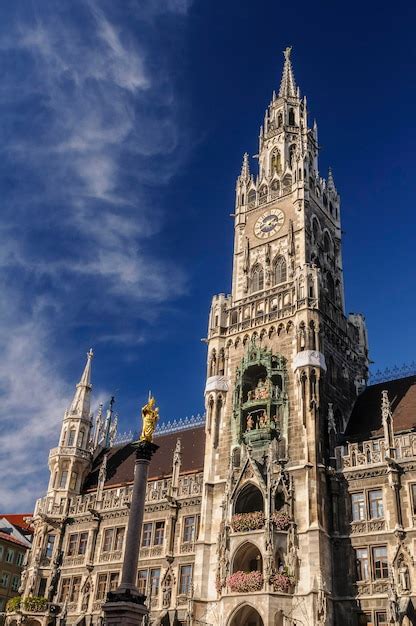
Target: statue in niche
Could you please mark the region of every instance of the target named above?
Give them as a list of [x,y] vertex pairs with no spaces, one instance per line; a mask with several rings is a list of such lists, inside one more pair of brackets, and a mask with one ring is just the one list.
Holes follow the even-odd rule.
[[281,158],[279,150],[277,150],[277,149],[273,151],[271,161],[271,174],[273,175],[275,172],[279,174],[281,171]]
[[169,608],[171,603],[172,584],[172,580],[170,574],[168,574],[165,579],[162,591],[162,602],[163,608]]
[[247,431],[249,431],[253,430],[255,425],[253,417],[251,413],[249,413],[247,417],[246,428]]
[[399,582],[401,591],[409,591],[410,587],[409,580],[409,571],[407,565],[403,559],[401,559],[399,563],[398,571],[399,575]]
[[267,423],[268,421],[266,412],[263,410],[259,418],[259,428],[265,428],[267,427]]
[[400,619],[399,607],[398,598],[397,594],[392,584],[390,584],[388,593],[387,614],[387,620],[389,624],[398,624]]

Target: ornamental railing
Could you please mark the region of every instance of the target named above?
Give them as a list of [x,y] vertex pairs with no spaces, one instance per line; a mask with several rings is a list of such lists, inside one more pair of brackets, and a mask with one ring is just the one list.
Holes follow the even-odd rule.
[[[386,454],[384,439],[378,439],[355,443],[350,443],[336,448],[337,466],[339,470],[352,470],[378,464],[384,463]],[[406,434],[398,435],[394,437],[394,459],[401,462],[416,457],[416,433],[408,433]]]
[[370,372],[369,380],[368,384],[371,385],[380,384],[380,383],[416,375],[416,362],[413,361],[409,364],[404,364],[400,366],[395,366],[391,368],[386,368],[383,370],[378,370],[375,372]]

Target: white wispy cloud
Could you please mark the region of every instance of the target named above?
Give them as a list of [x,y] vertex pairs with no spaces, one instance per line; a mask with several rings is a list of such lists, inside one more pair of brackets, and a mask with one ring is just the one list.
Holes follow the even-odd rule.
[[[143,298],[153,302],[153,315],[160,304],[182,293],[186,286],[183,272],[148,245],[163,225],[163,206],[154,204],[150,187],[165,184],[175,172],[181,157],[181,138],[176,119],[176,101],[169,76],[160,71],[157,75],[149,70],[160,50],[141,40],[139,21],[132,30],[128,12],[149,26],[155,16],[168,12],[184,17],[190,4],[185,0],[156,0],[129,4],[115,15],[111,5],[105,2],[73,0],[69,6],[56,4],[55,9],[28,15],[23,3],[0,33],[0,54],[6,67],[0,89],[5,115],[0,134],[0,151],[6,173],[13,179],[12,190],[6,194],[0,218],[0,270],[3,304],[0,309],[0,471],[0,509],[12,511],[30,510],[46,483],[45,466],[49,447],[55,444],[57,432],[75,381],[67,381],[59,368],[63,358],[56,336],[71,329],[87,309],[91,326],[111,308],[127,303],[137,319]],[[109,327],[99,340],[109,344],[127,345],[144,341],[144,335],[134,336],[128,327],[129,319],[124,315],[123,328]],[[163,91],[163,106],[158,105]],[[99,297],[105,289],[106,299]]]

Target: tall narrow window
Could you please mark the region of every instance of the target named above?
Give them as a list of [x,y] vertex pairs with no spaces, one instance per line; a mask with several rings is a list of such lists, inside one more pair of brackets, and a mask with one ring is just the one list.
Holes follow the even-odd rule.
[[55,541],[55,535],[53,534],[48,534],[47,540],[46,551],[46,556],[48,559],[52,558],[54,545]]
[[352,513],[352,517],[353,521],[359,521],[365,519],[365,500],[363,491],[358,493],[353,493],[351,496]]
[[70,556],[74,556],[76,553],[77,544],[78,540],[78,534],[71,534],[70,533],[68,542],[67,555]]
[[255,292],[263,290],[264,286],[264,273],[262,267],[258,264],[254,266],[252,271],[251,282],[251,292]]
[[373,547],[373,573],[375,579],[384,579],[388,578],[388,571],[387,550],[386,546]]
[[275,149],[274,149],[271,155],[271,159],[270,164],[271,175],[273,175],[276,171],[276,173],[280,173],[281,171],[281,159],[279,150],[277,148]]
[[164,521],[160,521],[155,523],[154,544],[155,545],[163,545],[164,539],[164,535],[165,523]]
[[99,574],[97,579],[96,598],[98,600],[102,600],[104,599],[106,594],[107,580],[107,573],[103,574]]
[[71,447],[74,446],[75,438],[75,429],[71,428],[68,435],[67,446]]
[[183,527],[183,542],[186,543],[193,542],[195,538],[195,516],[188,516],[184,518]]
[[153,597],[158,596],[160,583],[160,568],[154,568],[156,569],[151,569],[149,575],[150,581],[150,595]]
[[121,551],[122,549],[125,531],[124,527],[121,527],[116,529],[115,540],[115,544],[114,549],[117,551]]
[[192,565],[183,565],[180,569],[179,592],[179,594],[184,595],[189,595],[191,591],[192,581]]
[[287,282],[287,264],[285,259],[283,256],[279,256],[275,261],[274,266],[274,284],[279,284]]
[[138,573],[137,581],[137,585],[138,591],[143,595],[147,594],[146,593],[147,581],[148,571],[146,570],[139,570]]
[[144,525],[143,523],[142,540],[142,546],[144,547],[148,547],[151,545],[152,529],[153,524],[151,523],[145,523]]
[[103,543],[102,552],[110,552],[112,549],[114,533],[114,528],[110,528],[105,530],[103,539]]
[[361,548],[355,550],[356,556],[356,575],[358,581],[367,580],[369,579],[369,565],[368,552],[367,548]]
[[65,489],[67,484],[68,476],[68,471],[63,469],[60,475],[59,486],[60,489]]
[[293,108],[291,108],[289,109],[288,122],[290,126],[295,126],[295,114]]
[[382,518],[384,515],[383,501],[383,497],[382,490],[378,489],[379,490],[374,490],[370,491],[368,495],[369,499],[369,507],[370,519]]
[[413,516],[416,516],[416,483],[415,483],[411,485],[412,504],[412,508]]
[[69,600],[71,602],[77,602],[79,597],[80,590],[81,584],[81,577],[77,576],[73,578],[70,597]]
[[112,572],[111,574],[110,572],[109,585],[109,591],[114,591],[117,589],[118,585],[119,577],[119,573],[117,572]]
[[214,436],[213,444],[214,448],[218,448],[221,421],[222,399],[221,397],[218,397],[216,403],[215,417]]
[[64,602],[68,597],[70,589],[71,581],[72,580],[68,577],[62,579],[60,597],[60,602]]
[[84,555],[86,554],[88,539],[88,532],[83,532],[79,534],[79,539],[78,554],[80,555]]

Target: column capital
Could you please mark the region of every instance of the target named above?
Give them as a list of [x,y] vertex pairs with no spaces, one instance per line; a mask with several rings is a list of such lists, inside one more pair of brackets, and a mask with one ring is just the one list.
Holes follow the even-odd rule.
[[146,441],[138,441],[133,443],[134,448],[135,446],[136,452],[136,460],[146,461],[150,461],[154,453],[158,450],[159,446],[152,442]]

